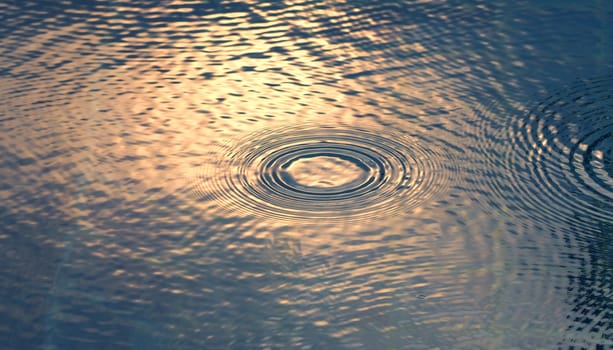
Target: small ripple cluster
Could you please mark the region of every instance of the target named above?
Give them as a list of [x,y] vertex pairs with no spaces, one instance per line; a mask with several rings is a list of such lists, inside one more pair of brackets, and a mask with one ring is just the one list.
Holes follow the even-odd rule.
[[485,126],[483,132],[489,134],[481,151],[487,158],[484,180],[495,194],[493,200],[512,209],[517,209],[535,219],[562,219],[566,222],[580,222],[584,224],[604,222],[609,223],[613,222],[613,127],[613,77],[602,77],[578,82],[549,96],[529,110],[514,116],[509,114],[504,120],[493,116],[503,110],[495,106],[487,114],[492,118],[491,123]]
[[246,139],[225,148],[219,160],[209,166],[201,167],[196,176],[195,193],[199,198],[207,200],[214,199],[220,206],[246,214],[284,219],[316,218],[337,219],[377,218],[395,212],[405,212],[420,205],[447,185],[450,179],[450,172],[444,161],[444,155],[425,141],[408,135],[385,131],[381,133],[355,127],[321,126],[295,126],[278,129],[269,129],[249,135]]

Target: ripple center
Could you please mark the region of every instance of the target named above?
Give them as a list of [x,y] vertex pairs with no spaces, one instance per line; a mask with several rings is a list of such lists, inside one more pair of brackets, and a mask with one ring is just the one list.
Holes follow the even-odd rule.
[[287,182],[296,184],[306,188],[321,189],[329,189],[362,183],[369,174],[369,169],[357,159],[335,155],[318,154],[304,156],[291,160],[281,167],[282,176]]

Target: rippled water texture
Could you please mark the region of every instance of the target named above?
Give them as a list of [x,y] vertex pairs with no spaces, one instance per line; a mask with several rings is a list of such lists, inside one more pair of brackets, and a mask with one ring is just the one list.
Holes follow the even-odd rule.
[[571,220],[588,230],[592,228],[598,229],[601,224],[611,225],[613,221],[613,158],[613,75],[578,82],[564,89],[556,91],[526,111],[507,109],[513,114],[495,115],[506,112],[496,105],[485,111],[490,123],[482,128],[484,141],[482,151],[487,157],[488,164],[485,178],[495,193],[488,201],[503,204],[521,217],[553,223],[561,221],[568,225]]
[[613,8],[610,1],[396,1],[276,1],[240,0],[46,1],[0,1],[0,254],[0,349],[598,349],[613,349],[613,179],[612,101],[613,87]]

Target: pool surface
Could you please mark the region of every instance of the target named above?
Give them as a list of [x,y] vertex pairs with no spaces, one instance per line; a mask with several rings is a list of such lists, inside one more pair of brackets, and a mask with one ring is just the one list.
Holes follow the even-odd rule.
[[613,349],[613,1],[358,0],[354,1],[167,0],[119,1],[0,1],[0,266],[0,349],[119,349]]

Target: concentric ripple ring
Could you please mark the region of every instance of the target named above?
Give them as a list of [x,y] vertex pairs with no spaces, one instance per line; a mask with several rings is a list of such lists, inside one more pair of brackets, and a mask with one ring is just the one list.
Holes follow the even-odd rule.
[[582,226],[603,223],[613,223],[613,76],[578,82],[553,94],[526,112],[505,120],[493,120],[486,127],[490,137],[483,150],[488,158],[488,167],[485,180],[498,198],[507,206],[519,209],[532,219],[569,222],[580,221]]
[[224,148],[214,163],[200,168],[196,176],[195,192],[198,197],[208,200],[212,199],[223,208],[242,214],[272,217],[276,219],[322,218],[329,219],[357,219],[374,218],[394,212],[410,210],[418,206],[448,185],[451,172],[445,161],[447,157],[427,140],[407,135],[387,131],[379,132],[354,127],[336,126],[309,126],[301,125],[257,132]]

